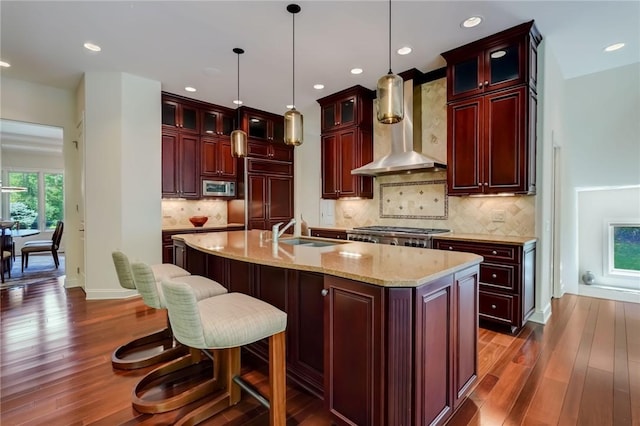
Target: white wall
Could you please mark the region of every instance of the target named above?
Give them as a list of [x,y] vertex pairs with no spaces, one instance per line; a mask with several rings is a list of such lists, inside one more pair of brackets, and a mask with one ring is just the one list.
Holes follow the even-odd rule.
[[112,250],[121,249],[133,260],[137,259],[150,263],[161,263],[161,162],[160,158],[161,142],[160,83],[127,74],[95,72],[86,74],[84,80],[85,106],[85,263],[86,277],[85,288],[88,299],[123,297],[131,293],[120,288],[111,257]]
[[565,85],[565,138],[563,160],[562,189],[563,196],[562,213],[562,280],[568,293],[579,293],[578,236],[578,209],[577,190],[593,187],[607,187],[636,185],[640,184],[640,101],[640,63],[568,80]]
[[294,197],[295,207],[294,216],[298,222],[296,226],[296,233],[300,232],[300,221],[301,215],[309,225],[317,226],[320,222],[321,176],[320,118],[320,108],[317,104],[302,111],[304,119],[304,137],[303,144],[294,149]]
[[79,229],[79,223],[76,213],[77,195],[73,183],[77,176],[78,163],[74,158],[75,148],[73,142],[75,135],[75,117],[76,105],[73,91],[55,88],[0,76],[0,85],[2,89],[2,95],[0,99],[0,118],[61,127],[63,131],[63,154],[65,158],[65,230],[63,234],[63,239],[65,247],[65,255],[66,276],[65,283],[67,287],[76,285],[79,250],[78,240],[71,231]]
[[540,61],[540,69],[538,95],[538,135],[536,155],[537,181],[536,225],[535,225],[537,241],[536,250],[536,308],[531,320],[545,324],[551,314],[550,300],[553,293],[554,274],[553,243],[553,195],[554,191],[553,172],[553,164],[554,146],[561,144],[563,129],[564,81],[556,56],[544,39],[538,49]]

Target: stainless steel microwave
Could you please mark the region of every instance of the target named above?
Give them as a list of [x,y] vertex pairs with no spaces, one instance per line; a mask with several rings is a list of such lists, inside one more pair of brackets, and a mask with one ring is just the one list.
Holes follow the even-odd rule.
[[202,196],[229,197],[235,197],[236,193],[236,182],[225,181],[203,180],[202,183]]

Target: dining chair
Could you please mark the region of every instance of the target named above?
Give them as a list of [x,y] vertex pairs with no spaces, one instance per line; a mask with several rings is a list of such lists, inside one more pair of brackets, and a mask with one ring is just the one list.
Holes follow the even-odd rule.
[[60,244],[64,226],[62,221],[58,221],[51,240],[39,240],[29,241],[25,243],[21,250],[21,271],[24,272],[24,268],[28,268],[28,257],[30,253],[45,252],[51,252],[52,254],[56,269],[59,267],[58,251]]
[[[1,282],[4,283],[5,281],[5,272],[7,272],[9,278],[11,278],[12,258],[11,245],[13,239],[5,237],[10,237],[10,232],[9,228],[2,227],[1,231],[0,246],[1,257],[0,262],[0,268]],[[9,234],[6,233],[9,229]]]

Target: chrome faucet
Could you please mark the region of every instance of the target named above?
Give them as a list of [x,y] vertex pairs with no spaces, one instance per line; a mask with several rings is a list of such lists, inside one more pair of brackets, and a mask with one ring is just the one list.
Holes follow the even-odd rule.
[[292,218],[280,231],[279,227],[283,225],[283,222],[278,223],[272,226],[272,243],[277,245],[279,237],[290,227],[293,226],[296,222],[295,218]]

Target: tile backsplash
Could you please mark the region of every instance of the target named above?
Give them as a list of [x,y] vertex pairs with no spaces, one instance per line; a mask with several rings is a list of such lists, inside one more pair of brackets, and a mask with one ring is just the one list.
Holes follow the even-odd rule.
[[[374,179],[374,198],[370,200],[338,200],[335,205],[335,226],[349,228],[359,226],[378,225],[401,226],[450,229],[458,233],[473,233],[518,236],[535,236],[535,196],[487,197],[447,197],[446,186],[438,183],[446,180],[446,172],[424,172],[420,173],[381,176]],[[422,152],[443,162],[446,158],[446,113],[446,78],[422,84]],[[388,153],[390,149],[390,132],[386,126],[378,124],[374,119],[374,158],[378,158]],[[429,181],[433,185],[426,186]]]
[[227,224],[227,202],[219,200],[162,200],[162,227],[172,227],[181,226],[190,227],[193,225],[189,222],[188,218],[192,216],[206,216],[209,218],[206,224],[207,226],[216,225],[223,225]]

